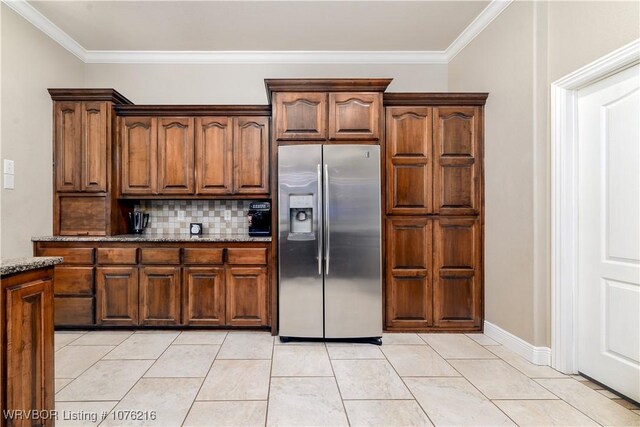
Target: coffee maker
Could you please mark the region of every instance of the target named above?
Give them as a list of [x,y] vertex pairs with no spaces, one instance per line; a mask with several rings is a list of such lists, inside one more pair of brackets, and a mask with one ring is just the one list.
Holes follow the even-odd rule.
[[271,236],[271,207],[270,202],[264,201],[266,202],[251,202],[249,206],[248,217],[249,230],[248,231],[249,236],[254,237],[258,237]]
[[129,212],[128,217],[129,227],[131,234],[142,234],[145,228],[148,224],[149,218],[149,214],[141,211],[132,211],[134,212]]

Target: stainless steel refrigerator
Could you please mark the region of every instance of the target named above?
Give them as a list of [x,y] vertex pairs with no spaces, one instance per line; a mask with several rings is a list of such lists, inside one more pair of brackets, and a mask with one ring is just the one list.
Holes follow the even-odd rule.
[[357,339],[380,338],[382,334],[381,232],[380,173],[380,150],[378,145],[335,145],[282,145],[278,149],[279,223],[279,334],[283,340],[294,338]]

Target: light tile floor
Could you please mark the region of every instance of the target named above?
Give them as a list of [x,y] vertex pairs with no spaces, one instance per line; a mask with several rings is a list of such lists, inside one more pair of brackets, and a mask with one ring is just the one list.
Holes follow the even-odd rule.
[[102,332],[56,332],[56,408],[60,414],[56,426],[261,426],[265,425],[314,426],[487,426],[510,425],[535,426],[586,426],[597,425],[640,426],[640,409],[580,376],[566,376],[550,368],[533,365],[482,334],[385,334],[382,347],[365,344],[281,343],[265,332],[176,331]]

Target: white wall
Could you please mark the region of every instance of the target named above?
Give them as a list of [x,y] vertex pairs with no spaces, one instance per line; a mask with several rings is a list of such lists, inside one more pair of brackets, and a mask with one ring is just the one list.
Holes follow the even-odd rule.
[[30,240],[32,236],[52,234],[52,103],[46,88],[53,87],[76,87],[84,85],[84,64],[63,48],[10,9],[3,3],[1,7],[1,76],[2,96],[1,137],[0,158],[15,160],[15,190],[1,189],[2,203],[0,210],[1,255],[4,259],[32,255],[32,246]]
[[447,65],[390,65],[368,64],[363,65],[313,64],[225,64],[221,65],[209,64],[197,65],[151,64],[87,64],[86,69],[86,87],[113,87],[135,103],[148,104],[267,104],[264,78],[325,77],[377,77],[394,79],[389,88],[390,91],[447,91]]
[[490,91],[486,108],[485,160],[486,186],[485,295],[487,320],[537,346],[550,346],[550,189],[549,86],[551,82],[640,37],[639,2],[537,2],[515,1],[460,53],[449,64],[449,91]]

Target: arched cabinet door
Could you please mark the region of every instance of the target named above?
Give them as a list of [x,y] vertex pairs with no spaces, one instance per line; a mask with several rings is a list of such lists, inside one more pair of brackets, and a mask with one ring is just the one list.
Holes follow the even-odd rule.
[[434,157],[435,161],[434,182],[434,197],[435,203],[434,210],[441,215],[474,215],[479,213],[480,206],[482,167],[482,158],[480,142],[482,140],[481,109],[477,107],[441,107],[434,110]]
[[194,119],[186,117],[167,117],[158,119],[158,182],[159,192],[163,194],[194,194]]
[[120,120],[121,169],[122,195],[149,195],[157,193],[157,118],[147,117],[125,117]]
[[364,92],[337,92],[329,94],[329,139],[334,140],[378,140],[380,136],[380,129],[382,93]]
[[269,194],[269,129],[267,117],[236,117],[234,121],[233,154],[234,172],[233,186],[235,194]]
[[198,117],[195,122],[196,133],[195,137],[196,149],[196,194],[231,194],[232,190],[233,153],[232,146],[232,119],[228,117]]
[[280,141],[285,140],[325,140],[327,137],[327,94],[318,92],[301,92],[281,93],[279,92],[274,94],[274,98],[276,125],[275,138]]

